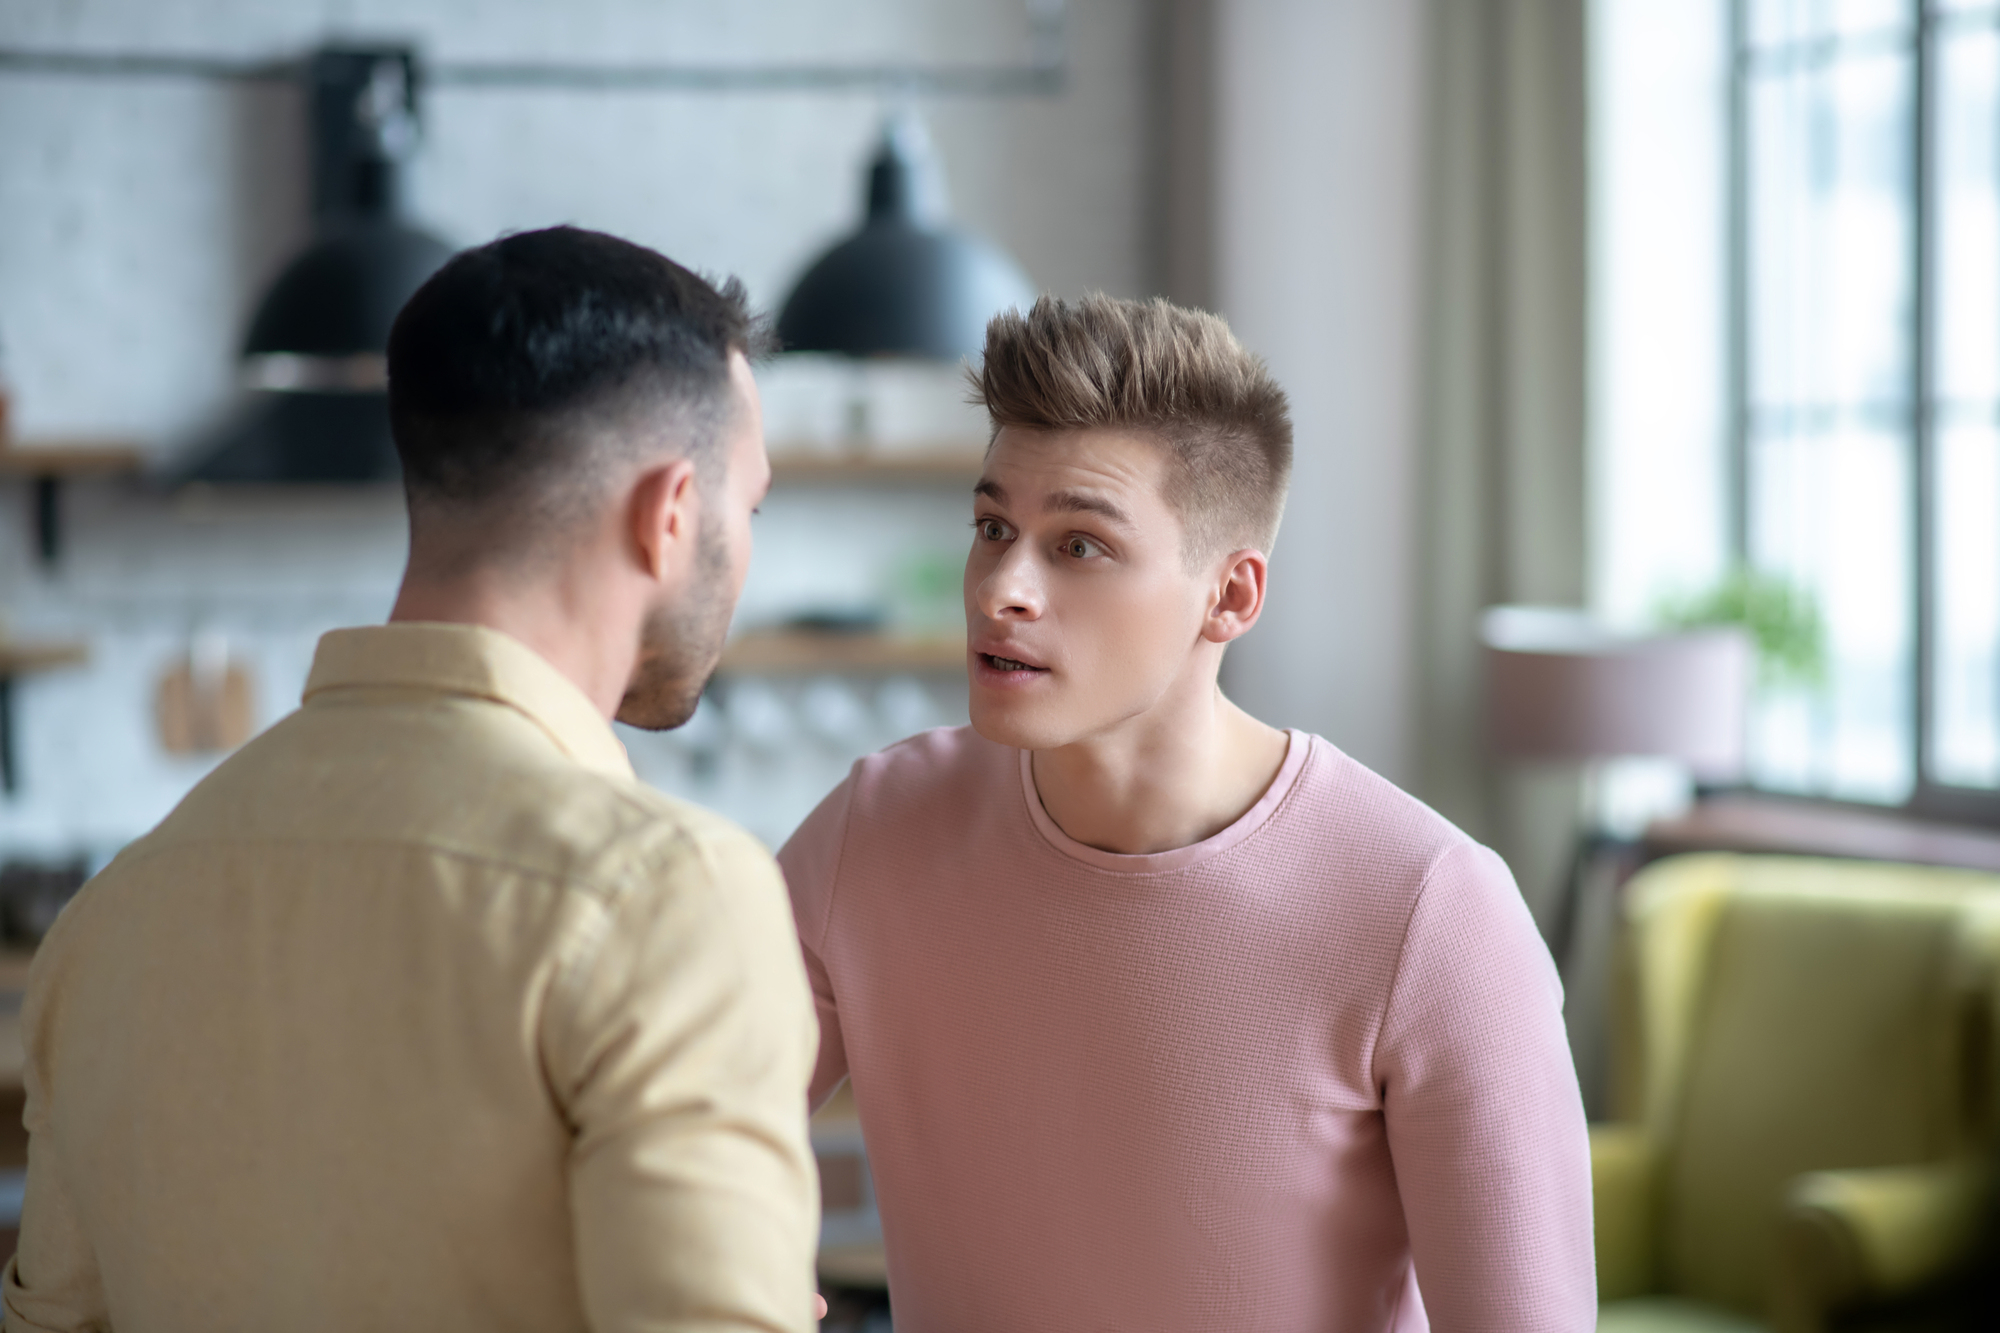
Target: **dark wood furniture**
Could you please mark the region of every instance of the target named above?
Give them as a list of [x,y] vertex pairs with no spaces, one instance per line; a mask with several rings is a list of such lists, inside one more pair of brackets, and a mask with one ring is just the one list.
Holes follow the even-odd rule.
[[1694,851],[1725,851],[1804,855],[1901,862],[2000,872],[2000,831],[1923,822],[1903,814],[1861,806],[1797,799],[1758,793],[1730,793],[1701,799],[1685,816],[1653,822],[1640,841],[1644,860]]

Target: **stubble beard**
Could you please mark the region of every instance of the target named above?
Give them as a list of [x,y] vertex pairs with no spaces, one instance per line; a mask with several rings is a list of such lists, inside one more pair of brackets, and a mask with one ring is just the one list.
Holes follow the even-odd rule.
[[657,608],[642,625],[638,658],[616,719],[641,730],[662,731],[679,727],[691,718],[718,663],[735,607],[726,593],[728,556],[717,533],[703,531],[691,593],[679,604]]

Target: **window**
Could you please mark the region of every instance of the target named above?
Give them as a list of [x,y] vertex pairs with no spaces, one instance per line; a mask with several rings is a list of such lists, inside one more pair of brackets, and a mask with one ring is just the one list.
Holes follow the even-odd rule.
[[1948,815],[2000,819],[2000,2],[1961,0],[1734,0],[1730,114],[1733,538],[1739,557],[1814,590],[1826,625],[1830,667],[1824,691],[1775,696],[1760,704],[1751,739],[1753,780],[1765,788],[1892,804]]

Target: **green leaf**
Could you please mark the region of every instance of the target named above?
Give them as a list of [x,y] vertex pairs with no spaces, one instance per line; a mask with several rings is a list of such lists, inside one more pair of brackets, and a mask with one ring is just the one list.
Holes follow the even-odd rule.
[[1664,598],[1658,605],[1655,616],[1664,627],[1683,630],[1719,626],[1742,626],[1750,635],[1757,651],[1759,684],[1769,688],[1797,687],[1817,690],[1825,685],[1827,668],[1826,636],[1818,602],[1811,590],[1781,575],[1738,566],[1705,591],[1693,596]]

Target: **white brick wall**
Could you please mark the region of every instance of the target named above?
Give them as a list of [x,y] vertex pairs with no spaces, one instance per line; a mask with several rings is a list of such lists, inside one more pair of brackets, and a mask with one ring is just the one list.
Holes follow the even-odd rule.
[[[306,235],[301,106],[289,88],[165,79],[109,80],[0,72],[0,336],[21,434],[132,436],[167,447],[229,401],[235,349],[254,300]],[[328,495],[202,505],[114,485],[84,484],[67,492],[66,558],[50,573],[31,559],[26,488],[0,486],[0,617],[17,635],[72,634],[92,643],[89,666],[28,679],[17,692],[22,790],[0,804],[0,856],[111,851],[160,817],[208,765],[162,754],[150,720],[156,681],[198,629],[226,633],[258,675],[260,719],[269,722],[295,703],[319,631],[382,617],[393,594],[405,540],[395,498]],[[802,266],[857,216],[861,175],[884,107],[871,95],[445,90],[427,96],[425,145],[411,175],[415,215],[454,242],[478,243],[502,231],[567,221],[619,232],[704,269],[741,274],[761,303],[775,303]],[[19,0],[0,7],[0,45],[282,57],[325,38],[411,37],[436,58],[713,61],[1015,61],[1025,50],[1022,8],[1012,0],[782,0],[726,6],[692,0],[514,0]],[[1154,285],[1146,79],[1150,24],[1147,0],[1078,0],[1072,7],[1072,87],[1063,97],[1033,102],[941,101],[926,106],[959,217],[1010,249],[1045,290],[1143,294]],[[962,717],[962,686],[932,684],[927,697],[862,682],[859,729],[813,725],[845,709],[825,685],[750,691],[741,708],[751,723],[681,738],[630,738],[646,775],[733,814],[767,839],[780,839],[859,752],[913,721]],[[771,620],[801,607],[876,599],[900,560],[965,547],[963,504],[934,494],[799,492],[767,504],[744,620]],[[796,743],[756,742],[774,717],[790,720]]]

